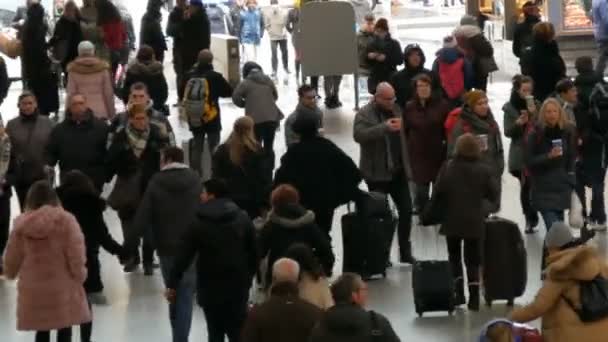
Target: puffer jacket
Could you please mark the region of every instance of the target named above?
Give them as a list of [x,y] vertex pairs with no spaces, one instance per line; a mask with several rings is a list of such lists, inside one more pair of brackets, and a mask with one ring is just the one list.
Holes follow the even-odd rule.
[[4,274],[9,279],[19,278],[17,286],[17,329],[21,331],[41,331],[58,329],[89,322],[91,318],[83,285],[87,275],[84,237],[75,218],[60,207],[44,206],[36,210],[27,212],[16,218],[4,255]]
[[97,118],[104,119],[111,119],[115,116],[114,93],[113,84],[110,73],[110,66],[107,62],[96,57],[78,57],[73,62],[69,63],[67,68],[68,74],[67,95],[69,96],[77,93],[85,95],[87,99],[87,104]]
[[[268,256],[268,265],[273,265],[276,260],[283,256],[290,246],[296,243],[303,243],[310,247],[314,252],[322,266],[326,274],[331,275],[335,259],[329,240],[321,231],[315,222],[315,214],[311,211],[304,208],[298,205],[287,205],[279,208],[275,208],[268,214],[268,221],[261,231],[259,238],[259,243],[260,257]],[[270,271],[267,274],[270,285],[271,276]]]
[[277,89],[271,79],[259,69],[253,69],[246,75],[244,80],[237,86],[232,95],[233,103],[237,106],[245,109],[245,114],[251,117],[256,124],[267,122],[277,122],[283,119],[284,116],[276,104],[278,97]]
[[161,63],[156,61],[146,63],[138,61],[136,61],[128,67],[125,79],[122,98],[124,103],[127,105],[131,86],[136,83],[141,82],[145,84],[148,88],[149,95],[152,100],[153,108],[159,111],[163,111],[168,97],[168,87],[166,79],[163,73],[163,67]]
[[521,308],[515,309],[510,315],[510,319],[517,322],[528,322],[538,318],[542,318],[542,333],[544,342],[566,342],[577,341],[596,342],[605,341],[608,333],[608,318],[590,323],[582,322],[577,314],[568,303],[566,299],[570,301],[576,308],[580,307],[580,282],[589,281],[598,276],[608,278],[608,267],[603,259],[593,247],[585,245],[566,249],[548,256],[547,260],[548,266],[545,272],[546,276],[542,287],[538,292],[533,302]]

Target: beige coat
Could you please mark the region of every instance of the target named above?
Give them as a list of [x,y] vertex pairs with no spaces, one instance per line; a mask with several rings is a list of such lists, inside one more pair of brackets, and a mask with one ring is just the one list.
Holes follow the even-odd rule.
[[334,302],[330,290],[328,281],[324,276],[315,281],[309,274],[303,272],[299,285],[299,297],[323,310],[326,310],[334,305]]
[[575,341],[596,342],[605,342],[608,337],[608,319],[590,323],[583,323],[564,298],[568,298],[575,306],[580,307],[580,296],[579,281],[586,281],[591,280],[600,274],[604,277],[608,277],[608,267],[592,246],[580,246],[575,248],[568,249],[549,256],[548,261],[547,275],[542,287],[537,294],[534,302],[522,308],[515,309],[511,314],[511,320],[518,322],[529,322],[542,316],[542,333],[545,342],[571,342]]
[[88,105],[96,117],[102,119],[112,119],[116,113],[114,101],[114,90],[111,78],[110,67],[108,63],[96,57],[79,57],[67,66],[68,76],[67,93],[68,97],[73,94],[78,93],[82,94],[86,96]]

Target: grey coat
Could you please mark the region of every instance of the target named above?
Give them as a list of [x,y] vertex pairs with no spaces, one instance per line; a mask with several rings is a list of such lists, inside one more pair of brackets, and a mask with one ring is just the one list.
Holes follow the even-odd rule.
[[[384,121],[392,117],[402,118],[401,111],[397,104],[394,105],[392,114],[388,115],[380,111],[376,103],[372,101],[359,110],[355,117],[353,133],[354,139],[360,146],[360,160],[359,167],[363,176],[366,181],[388,181],[392,180],[396,172],[403,166],[408,178],[411,173],[409,169],[407,151],[405,147],[405,142],[404,135],[399,132],[390,132]],[[395,151],[396,146],[399,146],[399,150]],[[392,169],[388,164],[393,164]],[[396,144],[398,140],[401,144]]]
[[508,171],[521,171],[525,169],[524,160],[524,143],[525,133],[527,125],[522,126],[515,123],[520,116],[520,114],[516,109],[511,102],[507,102],[503,107],[503,124],[505,136],[511,139],[510,149],[508,155]]
[[278,97],[277,89],[271,79],[259,71],[255,70],[250,72],[246,79],[241,82],[234,91],[232,96],[233,102],[237,107],[245,108],[245,115],[250,116],[256,124],[267,122],[279,122],[284,116],[276,104]]
[[28,184],[37,180],[43,179],[45,175],[44,170],[46,163],[46,149],[53,127],[52,121],[46,116],[35,114],[35,117],[26,117],[21,115],[9,121],[6,127],[6,132],[10,138],[12,153],[12,158],[15,162],[14,173],[16,184]]
[[131,229],[125,238],[125,246],[136,246],[139,240],[144,234],[147,229],[151,229],[155,247],[160,256],[176,256],[183,236],[194,219],[200,201],[199,197],[202,189],[200,178],[197,173],[190,169],[185,164],[173,163],[154,175],[149,182],[138,209]]

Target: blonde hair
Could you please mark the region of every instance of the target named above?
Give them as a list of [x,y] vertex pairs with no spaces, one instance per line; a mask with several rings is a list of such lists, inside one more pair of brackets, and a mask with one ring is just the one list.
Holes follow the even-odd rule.
[[136,114],[142,113],[147,114],[147,106],[143,104],[132,104],[128,106],[128,110],[127,115],[128,113],[128,118],[132,118],[135,117]]
[[541,127],[546,127],[545,113],[548,105],[553,105],[557,108],[559,113],[558,126],[562,129],[566,127],[566,118],[567,116],[562,106],[559,101],[554,98],[549,98],[544,101],[538,114],[538,122]]
[[244,155],[248,152],[256,152],[261,148],[255,137],[254,132],[254,122],[249,116],[243,116],[236,120],[233,126],[233,130],[226,143],[227,143],[229,150],[229,156],[232,163],[240,166],[244,158]]

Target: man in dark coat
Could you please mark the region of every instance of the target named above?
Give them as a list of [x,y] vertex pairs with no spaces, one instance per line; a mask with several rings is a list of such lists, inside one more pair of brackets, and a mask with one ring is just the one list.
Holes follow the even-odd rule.
[[166,35],[173,38],[173,50],[172,48],[173,64],[174,70],[176,74],[176,85],[178,93],[178,103],[183,98],[183,94],[185,83],[183,80],[184,75],[186,71],[183,67],[182,57],[183,41],[183,25],[186,7],[186,0],[177,0],[176,5],[172,10],[169,16],[166,31]]
[[161,25],[162,15],[159,8],[162,6],[162,2],[158,0],[153,0],[148,2],[147,11],[143,16],[141,21],[140,38],[140,46],[147,45],[153,48],[155,54],[156,60],[162,63],[164,60],[164,55],[167,48],[165,37],[162,31]]
[[275,175],[275,184],[291,184],[299,191],[302,205],[315,213],[317,223],[322,230],[329,236],[331,230],[335,208],[354,199],[358,191],[358,185],[362,179],[361,173],[352,159],[334,143],[318,134],[319,126],[318,116],[314,113],[301,113],[296,119],[293,126],[294,132],[299,135],[300,141],[290,147],[281,159],[281,165]]
[[361,342],[375,340],[389,342],[396,342],[400,341],[387,318],[380,314],[373,311],[367,311],[365,308],[368,296],[368,288],[359,275],[348,273],[344,273],[330,286],[335,305],[324,313],[312,332],[309,342]]
[[210,153],[213,153],[220,142],[221,122],[221,107],[219,104],[219,98],[226,98],[232,96],[233,89],[223,75],[213,70],[213,55],[210,50],[206,49],[200,52],[198,56],[198,62],[185,78],[186,85],[191,78],[203,78],[208,82],[209,105],[217,111],[217,116],[208,122],[202,121],[201,127],[190,127],[193,137],[193,144],[191,160],[191,164],[195,170],[202,174],[200,169],[204,146],[205,136],[207,139]]
[[532,45],[533,39],[533,26],[537,23],[541,21],[539,8],[534,1],[528,1],[522,6],[522,11],[524,16],[524,20],[516,25],[514,29],[512,49],[514,55],[519,58],[524,50]]
[[[125,250],[133,250],[147,230],[151,234],[152,242],[159,257],[162,276],[167,286],[172,268],[173,269],[183,236],[189,227],[196,212],[200,201],[199,197],[202,191],[200,177],[184,163],[184,155],[182,150],[176,147],[170,147],[161,152],[161,170],[152,177],[147,187],[137,211],[132,227],[125,238]],[[195,279],[194,268],[190,266],[176,286],[176,301],[169,307],[173,338],[177,341],[187,341],[189,336],[192,317],[192,305],[195,289]]]
[[69,100],[69,107],[66,113],[66,119],[55,127],[51,134],[47,149],[48,164],[52,166],[58,164],[62,175],[71,170],[79,170],[91,178],[97,190],[101,192],[106,179],[106,172],[104,163],[106,155],[106,145],[108,133],[108,126],[102,121],[96,118],[87,106],[85,96],[78,94],[73,94]]
[[[182,32],[183,36],[181,53],[182,61],[182,66],[184,73],[191,69],[197,61],[198,54],[201,50],[210,48],[210,22],[201,0],[191,0],[190,6],[186,11],[184,15],[184,20],[182,26]],[[185,82],[182,86],[185,87]]]
[[168,86],[166,78],[163,72],[163,64],[155,58],[155,53],[152,47],[143,44],[138,51],[136,60],[128,67],[122,91],[122,99],[125,104],[129,102],[130,89],[133,84],[140,82],[146,84],[151,99],[153,108],[167,116],[170,114],[165,106],[168,96]]
[[246,212],[242,210],[231,200],[227,198],[227,187],[225,181],[212,179],[204,183],[205,191],[201,198],[203,203],[199,205],[191,225],[186,231],[173,267],[167,282],[167,296],[171,303],[176,300],[176,292],[186,270],[197,256],[196,268],[198,291],[198,302],[205,312],[209,341],[222,341],[226,334],[232,342],[237,340],[247,316],[247,308],[250,287],[258,266],[255,237],[255,229]]
[[433,81],[433,91],[437,91],[439,89],[439,85],[437,79],[431,70],[425,68],[426,57],[420,46],[416,44],[410,44],[405,47],[403,54],[405,66],[404,68],[392,76],[390,82],[395,90],[398,105],[403,109],[405,108],[407,101],[411,100],[414,95],[415,91],[412,83],[414,78],[419,74],[427,74]]
[[253,308],[248,317],[243,330],[242,342],[281,342],[285,341],[296,342],[308,342],[312,331],[322,314],[320,309],[298,297],[298,280],[300,269],[298,263],[290,259],[282,258],[272,265],[273,284],[270,289],[270,297],[262,304]]

